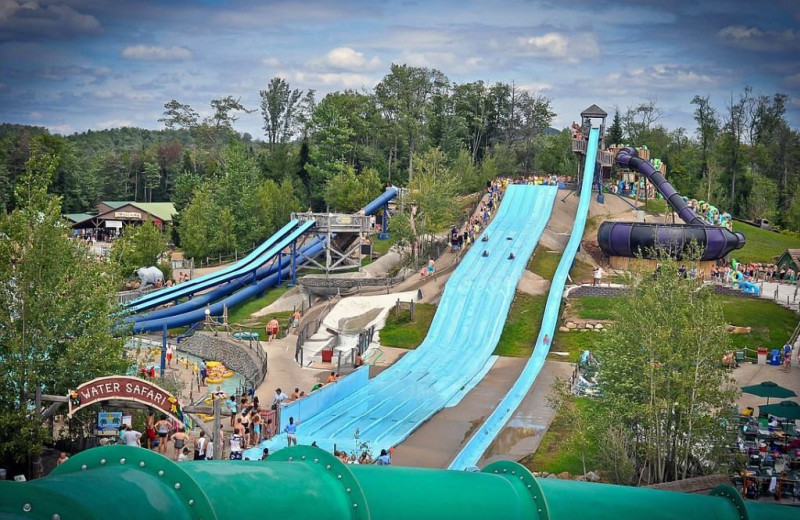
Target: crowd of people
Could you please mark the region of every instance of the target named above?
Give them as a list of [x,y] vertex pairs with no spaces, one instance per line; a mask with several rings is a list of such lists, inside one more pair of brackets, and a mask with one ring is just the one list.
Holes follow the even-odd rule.
[[730,282],[735,277],[736,273],[740,273],[743,280],[755,283],[763,281],[790,284],[796,284],[798,280],[796,271],[790,267],[782,266],[766,263],[738,263],[734,260],[728,262],[721,260],[711,270],[711,279],[720,283]]

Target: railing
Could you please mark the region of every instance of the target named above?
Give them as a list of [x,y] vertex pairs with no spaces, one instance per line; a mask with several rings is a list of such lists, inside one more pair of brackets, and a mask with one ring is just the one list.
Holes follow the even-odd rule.
[[124,304],[128,302],[139,298],[154,291],[159,290],[153,286],[146,286],[148,287],[133,290],[117,292],[116,294],[117,302],[120,305]]
[[257,244],[254,243],[252,247],[246,250],[238,251],[238,249],[231,253],[223,254],[219,254],[215,257],[208,257],[197,259],[192,258],[192,259],[187,260],[191,262],[192,268],[206,268],[219,266],[228,263],[237,261],[251,252],[256,248]]
[[314,221],[317,231],[321,230],[345,233],[369,233],[372,229],[373,217],[364,215],[329,213],[292,213],[292,219],[296,219],[300,222],[310,221]]

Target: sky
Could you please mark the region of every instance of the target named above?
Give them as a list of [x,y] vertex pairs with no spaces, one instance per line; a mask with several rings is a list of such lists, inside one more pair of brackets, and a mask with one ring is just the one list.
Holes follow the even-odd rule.
[[609,0],[602,2],[587,0],[425,0],[283,0],[0,0],[0,121],[41,126],[61,134],[126,126],[160,129],[164,103],[176,99],[207,116],[211,99],[232,95],[255,112],[241,116],[234,128],[263,139],[259,93],[275,75],[286,78],[292,88],[317,90],[317,100],[327,93],[345,89],[369,90],[386,75],[392,62],[440,69],[454,82],[510,82],[549,97],[557,115],[553,127],[567,127],[592,102],[610,112],[653,100],[663,109],[665,127],[695,129],[690,102],[695,94],[708,95],[719,111],[748,84],[759,94],[786,93],[790,98],[787,117],[792,127],[800,128],[800,0]]

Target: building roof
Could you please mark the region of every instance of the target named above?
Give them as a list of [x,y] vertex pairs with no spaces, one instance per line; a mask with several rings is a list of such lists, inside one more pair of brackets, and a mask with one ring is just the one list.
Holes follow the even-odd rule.
[[125,201],[102,201],[101,203],[106,205],[115,210],[127,205],[135,206],[152,216],[160,220],[168,222],[172,220],[172,218],[177,212],[173,203],[167,202],[145,203],[147,202]]
[[101,201],[101,203],[106,205],[112,208],[113,209],[117,209],[125,205],[130,204],[136,204],[135,202],[129,201]]
[[795,265],[795,266],[800,267],[800,249],[788,249],[780,256],[788,255],[792,261]]
[[74,223],[78,223],[92,218],[97,215],[95,215],[84,213],[71,213],[67,214],[64,214],[64,217],[70,220]]
[[178,213],[173,203],[165,202],[150,203],[136,202],[130,202],[128,203],[139,208],[153,216],[163,221],[171,221],[173,216]]
[[606,117],[608,114],[602,109],[595,104],[593,104],[582,112],[581,113],[581,117]]

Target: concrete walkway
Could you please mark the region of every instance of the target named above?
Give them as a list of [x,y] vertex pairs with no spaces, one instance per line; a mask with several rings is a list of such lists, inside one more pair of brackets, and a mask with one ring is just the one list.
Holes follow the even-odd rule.
[[[446,468],[476,429],[480,426],[505,395],[517,379],[527,361],[523,358],[500,357],[478,385],[474,388],[454,407],[443,409],[425,423],[395,449],[392,460],[395,465],[441,468]],[[547,405],[546,397],[556,377],[569,377],[573,369],[573,364],[547,361],[544,366],[531,391],[479,463],[481,467],[495,460],[505,459],[519,460],[535,451],[555,415],[555,411]]]

